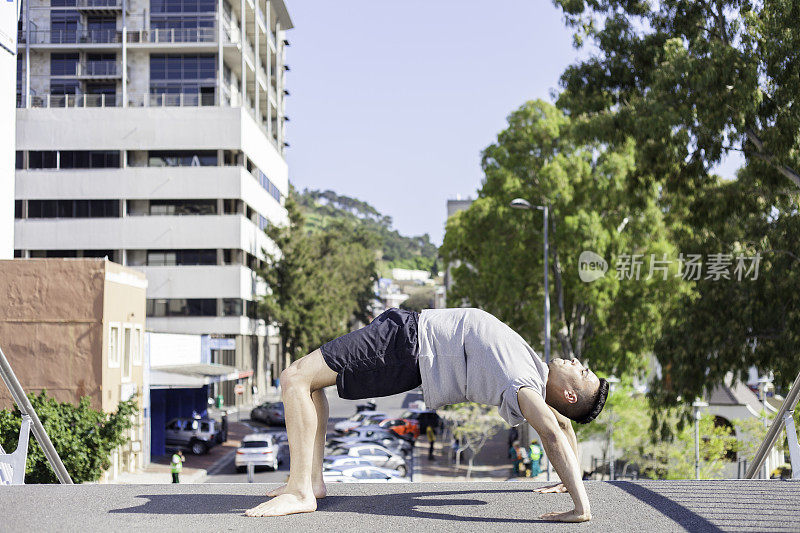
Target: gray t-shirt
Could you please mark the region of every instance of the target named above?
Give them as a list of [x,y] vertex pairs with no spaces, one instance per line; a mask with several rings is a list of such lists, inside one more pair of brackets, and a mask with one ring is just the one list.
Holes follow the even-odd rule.
[[517,398],[519,387],[530,387],[544,398],[548,369],[531,347],[511,328],[492,315],[479,309],[455,308],[447,309],[422,310],[418,323],[419,362],[424,398],[427,408],[434,409],[451,404],[470,401],[499,407],[499,415],[514,427],[524,421]]

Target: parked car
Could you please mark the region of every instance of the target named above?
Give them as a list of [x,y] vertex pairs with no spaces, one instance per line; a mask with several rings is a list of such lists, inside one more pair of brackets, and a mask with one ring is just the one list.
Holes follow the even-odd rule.
[[365,403],[357,404],[356,407],[356,412],[369,411],[375,411],[377,406],[374,400],[370,399],[365,401]]
[[405,459],[400,455],[380,445],[368,443],[354,443],[350,444],[342,444],[332,449],[330,455],[339,456],[346,455],[368,460],[375,466],[397,470],[404,476],[407,474],[408,470]]
[[378,425],[382,428],[388,429],[402,436],[409,436],[413,439],[418,438],[420,433],[418,420],[398,418],[389,418],[381,421]]
[[337,432],[344,433],[352,429],[361,425],[365,425],[375,423],[388,417],[385,413],[376,411],[362,411],[357,413],[348,419],[335,424],[334,428]]
[[210,448],[221,442],[222,436],[220,429],[220,425],[216,420],[208,418],[176,418],[171,420],[166,424],[165,431],[165,445],[178,447],[187,448],[193,453],[197,455],[203,454],[208,452]]
[[325,456],[323,460],[323,469],[333,469],[348,466],[373,466],[369,460],[347,455],[339,455],[337,456]]
[[242,440],[242,445],[237,450],[235,456],[235,464],[237,471],[242,472],[246,470],[248,463],[252,463],[256,466],[265,466],[272,470],[277,470],[280,462],[278,451],[278,446],[274,441],[272,435],[265,433],[255,433],[245,436]]
[[402,414],[400,418],[416,421],[418,425],[420,434],[425,434],[428,426],[432,426],[436,433],[439,433],[441,429],[441,419],[435,410],[430,410],[410,409]]
[[323,471],[324,483],[402,483],[409,481],[399,471],[395,470],[370,466],[347,466]]
[[393,451],[405,454],[410,453],[413,448],[413,443],[409,440],[402,437],[390,430],[373,425],[361,426],[352,429],[339,437],[333,437],[328,440],[329,445],[332,446],[344,443],[350,443],[367,442],[379,444]]
[[253,420],[264,422],[268,425],[285,425],[285,421],[284,406],[282,402],[267,402],[252,409],[250,417]]

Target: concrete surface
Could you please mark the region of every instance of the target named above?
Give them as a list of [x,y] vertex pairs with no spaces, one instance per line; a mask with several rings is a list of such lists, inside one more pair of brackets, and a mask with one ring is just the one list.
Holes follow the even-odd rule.
[[264,501],[263,494],[274,485],[256,484],[155,485],[81,485],[77,486],[33,485],[0,488],[0,531],[216,531],[229,530],[358,532],[387,531],[643,531],[800,531],[800,482],[762,480],[758,481],[700,481],[586,482],[594,517],[590,524],[554,524],[537,519],[540,513],[570,509],[570,498],[564,494],[539,495],[528,492],[541,483],[524,482],[377,484],[334,485],[315,513],[275,518],[247,518],[243,511]]

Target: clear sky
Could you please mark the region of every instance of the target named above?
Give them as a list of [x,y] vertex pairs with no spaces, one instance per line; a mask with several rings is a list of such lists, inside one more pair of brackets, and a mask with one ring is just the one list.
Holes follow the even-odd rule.
[[507,114],[527,100],[537,98],[550,99],[550,90],[557,88],[560,72],[577,57],[559,11],[547,0],[497,0],[480,2],[472,0],[286,0],[295,26],[289,33],[287,88],[291,93],[287,100],[290,181],[298,188],[328,189],[364,200],[393,218],[395,227],[406,236],[428,233],[436,244],[442,243],[447,198],[474,196],[481,183],[480,153],[504,126]]
[[290,179],[297,188],[328,189],[364,200],[393,218],[395,227],[406,236],[428,233],[436,244],[442,244],[447,198],[474,196],[481,184],[480,153],[504,127],[506,116],[528,99],[550,99],[551,90],[557,89],[560,73],[582,53],[572,47],[572,33],[564,26],[561,14],[549,0],[340,0],[285,0],[296,28],[286,33],[291,45],[287,52],[287,88],[292,92],[287,102]]

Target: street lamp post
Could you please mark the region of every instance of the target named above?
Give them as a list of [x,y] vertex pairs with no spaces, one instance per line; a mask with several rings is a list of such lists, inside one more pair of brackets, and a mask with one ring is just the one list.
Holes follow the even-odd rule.
[[[545,363],[549,365],[550,359],[550,314],[549,281],[548,275],[549,265],[549,240],[548,242],[549,211],[547,205],[539,206],[532,205],[530,202],[522,198],[516,198],[510,203],[510,207],[517,209],[538,209],[543,211],[543,231],[544,243],[543,247],[544,267],[544,286],[545,290],[544,307],[544,345]],[[549,457],[547,457],[546,470],[546,480],[550,481],[551,467]]]
[[[615,480],[615,460],[613,432],[616,419],[613,409],[609,406],[609,463],[609,480]],[[620,379],[613,375],[612,375],[607,378],[609,385],[610,392],[614,392],[618,383],[620,383]]]
[[695,423],[695,479],[700,480],[700,462],[699,443],[700,437],[699,433],[700,409],[702,407],[706,407],[710,404],[699,400],[696,400],[692,405],[693,407]]

